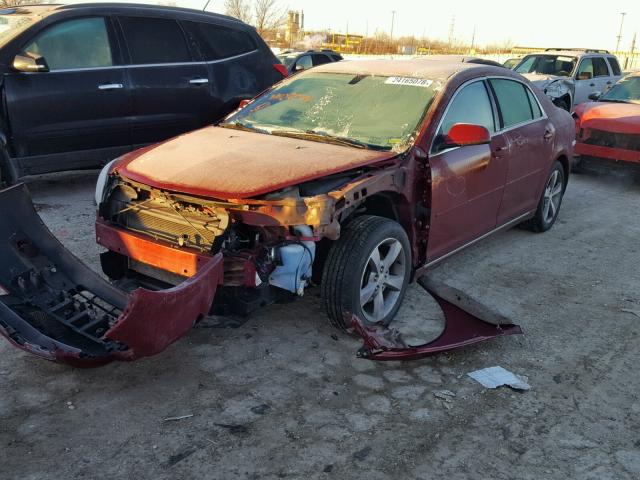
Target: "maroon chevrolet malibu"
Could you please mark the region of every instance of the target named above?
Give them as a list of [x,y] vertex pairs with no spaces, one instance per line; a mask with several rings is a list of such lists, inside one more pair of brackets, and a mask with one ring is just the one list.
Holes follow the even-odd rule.
[[[308,287],[319,284],[328,319],[338,328],[348,328],[348,314],[354,314],[368,325],[389,325],[397,313],[409,283],[438,262],[501,229],[519,225],[538,233],[550,229],[556,221],[568,179],[575,135],[574,121],[567,112],[557,108],[522,76],[507,69],[485,65],[423,59],[406,61],[341,62],[320,66],[283,81],[234,112],[222,122],[128,154],[112,162],[101,173],[95,194],[98,205],[97,242],[108,250],[101,259],[104,272],[118,285],[136,284],[146,286],[119,303],[117,311],[92,338],[92,349],[122,359],[155,354],[187,331],[198,317],[210,313],[246,313],[259,306],[302,295]],[[12,283],[0,276],[0,286]]]

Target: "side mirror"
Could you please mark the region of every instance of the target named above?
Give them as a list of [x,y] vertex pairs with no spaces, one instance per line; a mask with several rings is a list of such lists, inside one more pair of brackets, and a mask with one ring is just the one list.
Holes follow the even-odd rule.
[[588,99],[593,101],[597,101],[602,96],[602,92],[597,92],[594,92],[589,95],[588,94]]
[[242,99],[239,104],[239,108],[241,109],[245,107],[250,103],[251,103],[251,99]]
[[13,59],[12,68],[20,72],[48,72],[49,68],[46,61],[43,56],[28,52],[19,54]]
[[487,144],[491,142],[491,135],[488,129],[483,126],[471,124],[458,123],[453,125],[447,134],[444,138],[443,147],[445,148],[458,147]]
[[296,64],[294,71],[299,72],[305,70],[305,68],[304,66],[300,64]]
[[592,78],[592,74],[589,72],[581,72],[580,74],[579,72],[577,79],[580,80],[589,80]]

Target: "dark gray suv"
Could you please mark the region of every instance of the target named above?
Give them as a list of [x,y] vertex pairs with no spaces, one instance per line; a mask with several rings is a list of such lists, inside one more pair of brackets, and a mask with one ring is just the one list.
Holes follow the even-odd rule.
[[0,181],[12,181],[21,176],[73,169],[94,168],[126,152],[215,122],[234,110],[242,100],[252,98],[289,74],[253,28],[233,18],[189,9],[127,4],[77,4],[64,6],[56,5],[23,6],[0,9],[0,93],[3,101],[0,110]]

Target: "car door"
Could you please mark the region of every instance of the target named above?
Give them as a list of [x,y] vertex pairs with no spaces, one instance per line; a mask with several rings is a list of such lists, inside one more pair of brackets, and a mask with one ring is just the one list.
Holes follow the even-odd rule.
[[597,92],[605,92],[609,86],[606,82],[611,82],[611,76],[606,62],[603,57],[586,57],[581,60],[578,66],[575,78],[575,92],[574,105],[587,102],[590,94]]
[[553,139],[555,135],[555,128],[542,109],[533,92],[525,84],[513,79],[493,78],[488,81],[497,103],[499,111],[501,132],[505,138],[508,154],[506,158],[508,167],[503,196],[498,214],[497,223],[501,225],[518,218],[534,209],[539,201],[538,194],[542,176],[548,173],[544,170],[549,167]]
[[50,71],[29,73],[21,72],[8,73],[5,77],[6,103],[11,126],[11,143],[22,174],[34,174],[76,168],[83,168],[97,166],[131,147],[129,119],[132,113],[131,95],[120,60],[110,19],[99,15],[65,20],[47,26],[24,44],[22,52],[43,56]]
[[205,124],[209,117],[208,108],[211,97],[208,72],[205,64],[190,47],[179,23],[175,19],[132,16],[119,16],[118,20],[128,52],[126,72],[132,91],[134,116],[132,135],[132,141],[136,146],[160,141],[197,128]]
[[[429,157],[431,176],[431,215],[427,255],[429,261],[437,260],[495,228],[498,210],[502,199],[507,170],[506,145],[503,135],[497,132],[495,111],[485,81],[476,80],[463,86],[455,93],[446,109],[439,126]],[[491,145],[480,145],[441,149],[441,140],[453,125],[459,123],[467,123],[485,126],[492,134]]]
[[207,123],[213,123],[237,108],[241,100],[250,99],[283,77],[270,61],[262,55],[255,40],[248,32],[231,27],[212,23],[180,21],[190,41],[195,44],[206,63],[209,79],[208,89],[210,97],[205,112]]
[[616,57],[612,56],[608,56],[606,59],[609,65],[611,72],[611,77],[607,82],[606,92],[614,85],[619,81],[622,76],[621,69]]

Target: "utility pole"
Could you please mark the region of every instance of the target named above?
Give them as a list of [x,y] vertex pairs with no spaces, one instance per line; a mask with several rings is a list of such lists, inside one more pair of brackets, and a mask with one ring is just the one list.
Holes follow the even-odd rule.
[[619,32],[617,39],[616,49],[614,53],[617,53],[619,50],[619,46],[621,41],[623,28],[624,19],[626,15],[626,12],[621,12],[621,20]]
[[[634,33],[634,34],[631,45],[630,51],[630,55],[626,57],[625,64],[625,69],[629,68],[633,68],[634,59],[634,55],[636,43],[636,39],[637,33]],[[631,65],[628,64],[631,59]]]
[[451,21],[449,32],[449,47],[451,48],[453,43],[453,39],[455,24],[455,15],[453,15]]
[[391,28],[390,35],[390,39],[393,40],[394,26],[395,20],[395,16],[396,12],[395,10],[390,13],[392,13]]
[[469,54],[473,54],[474,47],[475,45],[476,27],[474,24],[471,45],[470,49]]

